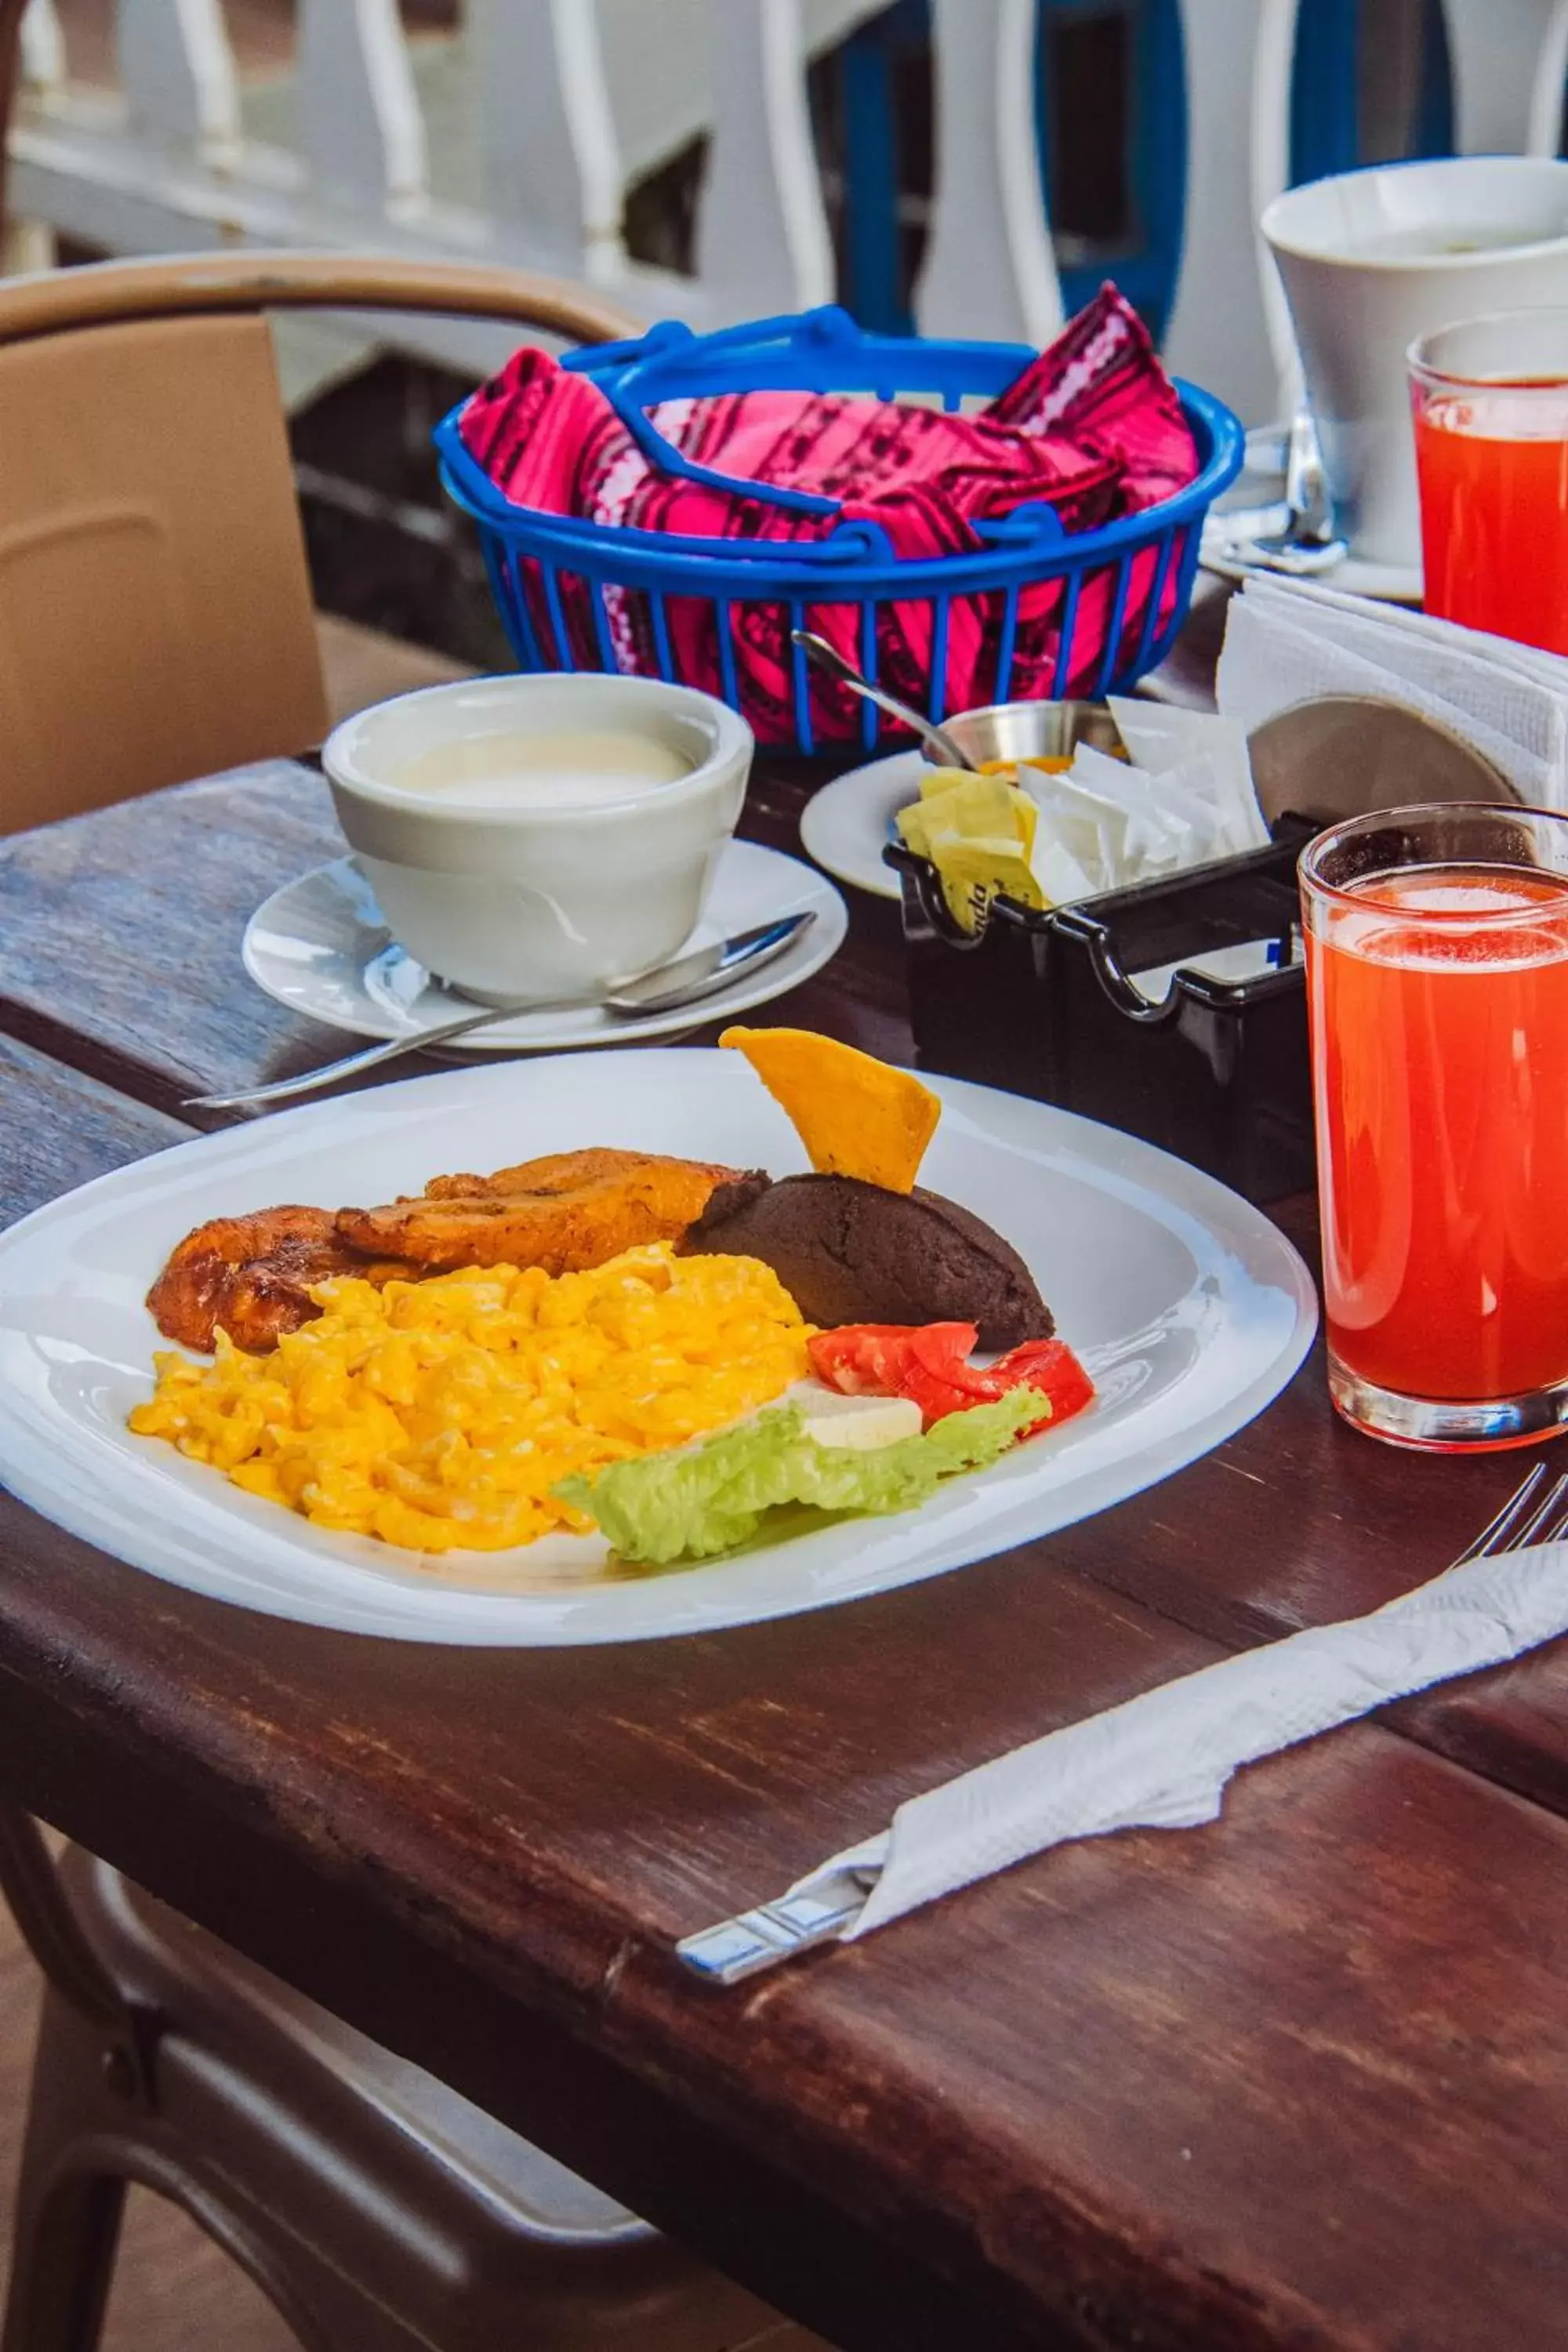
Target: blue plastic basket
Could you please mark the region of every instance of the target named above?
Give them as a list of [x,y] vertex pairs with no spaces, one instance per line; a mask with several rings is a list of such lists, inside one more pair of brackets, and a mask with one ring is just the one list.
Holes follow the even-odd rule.
[[[1058,698],[1082,665],[1073,640],[1085,583],[1101,573],[1114,580],[1097,673],[1076,687],[1095,696],[1126,688],[1163,656],[1186,614],[1205,513],[1242,465],[1243,431],[1229,409],[1194,386],[1176,387],[1201,459],[1197,478],[1175,497],[1093,531],[1068,535],[1050,505],[1037,499],[975,529],[984,545],[973,553],[923,561],[900,560],[878,525],[852,520],[816,541],[718,540],[605,526],[521,507],[506,499],[462,445],[456,407],[435,428],[444,487],[478,526],[493,592],[521,668],[534,671],[583,667],[584,636],[591,637],[599,670],[618,667],[605,591],[643,594],[658,675],[683,683],[676,661],[666,600],[699,598],[713,607],[720,692],[757,726],[735,655],[735,607],[763,605],[789,627],[808,626],[811,607],[858,607],[859,663],[867,677],[877,677],[879,610],[884,600],[930,600],[933,635],[924,707],[939,719],[948,709],[948,625],[955,599],[1001,600],[993,700],[1010,698],[1019,596],[1026,588],[1061,580],[1059,648],[1048,693]],[[661,322],[638,340],[576,350],[563,363],[595,378],[651,462],[663,470],[756,501],[826,516],[840,511],[835,499],[729,477],[688,459],[661,436],[647,412],[662,400],[763,389],[937,395],[947,410],[1001,391],[1036,355],[1026,345],[888,337],[862,332],[841,309],[830,307],[697,336],[681,322]],[[790,710],[795,747],[807,754],[826,740],[804,653],[791,647]],[[1142,620],[1130,629],[1126,614],[1135,562],[1152,551],[1152,573]],[[862,704],[843,740],[876,748],[879,714]],[[758,735],[779,741],[776,711]]]

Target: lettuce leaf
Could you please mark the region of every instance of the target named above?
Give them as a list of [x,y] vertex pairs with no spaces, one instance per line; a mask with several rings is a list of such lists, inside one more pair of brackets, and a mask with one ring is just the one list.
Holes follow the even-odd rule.
[[553,1492],[594,1518],[617,1554],[630,1561],[658,1566],[729,1550],[753,1538],[770,1508],[800,1503],[832,1512],[887,1513],[913,1507],[927,1500],[944,1478],[993,1463],[1043,1416],[1041,1393],[1023,1386],[994,1402],[946,1416],[927,1432],[871,1451],[821,1445],[807,1435],[798,1406],[775,1407],[691,1446],[616,1463],[593,1480],[579,1475],[562,1481]]

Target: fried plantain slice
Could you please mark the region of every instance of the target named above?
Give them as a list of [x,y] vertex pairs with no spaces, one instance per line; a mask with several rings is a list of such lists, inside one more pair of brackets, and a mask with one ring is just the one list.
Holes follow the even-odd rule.
[[591,1147],[542,1157],[503,1169],[489,1176],[461,1174],[436,1177],[425,1188],[422,1200],[496,1198],[514,1193],[558,1195],[605,1177],[631,1172],[647,1165],[651,1155],[619,1149]]
[[309,1294],[311,1286],[337,1275],[352,1274],[379,1284],[423,1270],[400,1262],[368,1259],[337,1236],[333,1212],[292,1204],[205,1223],[180,1242],[147,1296],[147,1304],[163,1336],[191,1349],[210,1353],[220,1328],[247,1352],[266,1353],[281,1335],[315,1318],[321,1311]]
[[552,1275],[591,1268],[626,1249],[657,1241],[679,1241],[721,1186],[763,1184],[766,1179],[726,1167],[645,1153],[595,1150],[549,1156],[508,1169],[490,1178],[436,1179],[422,1198],[375,1209],[341,1211],[335,1222],[338,1240],[366,1255],[390,1255],[436,1272],[468,1265],[540,1266]]

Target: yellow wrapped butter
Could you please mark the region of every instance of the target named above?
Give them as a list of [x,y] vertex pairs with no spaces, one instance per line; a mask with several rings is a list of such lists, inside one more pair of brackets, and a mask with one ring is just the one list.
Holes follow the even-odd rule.
[[904,845],[936,866],[949,912],[964,931],[973,935],[984,925],[992,899],[999,894],[1036,908],[1047,904],[1031,870],[1030,859],[1038,812],[1034,800],[999,777],[951,769],[933,769],[921,779],[920,802],[898,812],[897,822]]

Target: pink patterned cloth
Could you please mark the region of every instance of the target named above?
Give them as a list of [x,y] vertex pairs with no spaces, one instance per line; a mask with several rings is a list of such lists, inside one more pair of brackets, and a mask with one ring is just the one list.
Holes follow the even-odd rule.
[[[595,382],[528,348],[470,397],[460,420],[464,445],[510,501],[536,510],[689,538],[819,541],[848,520],[877,524],[900,561],[969,554],[984,548],[975,523],[1006,516],[1027,500],[1047,499],[1070,534],[1136,513],[1185,487],[1199,468],[1190,431],[1141,320],[1110,284],[984,410],[969,415],[858,397],[775,391],[664,401],[650,412],[660,433],[687,457],[739,478],[817,492],[842,501],[838,516],[805,515],[669,475],[649,463]],[[741,706],[763,742],[795,740],[790,608],[773,600],[732,604],[730,623]],[[996,591],[953,596],[949,610],[944,708],[956,710],[994,700],[1005,597]],[[926,595],[885,600],[879,609],[879,674],[897,693],[923,705],[929,700],[934,614]],[[1047,693],[1057,670],[1064,584],[1050,580],[1024,589],[1018,600],[1010,697]],[[709,598],[669,596],[665,606],[675,675],[691,685],[720,691],[719,612]],[[1085,579],[1075,617],[1064,691],[1078,692],[1099,670],[1116,588],[1114,566]],[[652,611],[641,590],[607,586],[604,614],[615,665],[625,672],[658,674]],[[578,666],[602,666],[589,587],[563,572],[558,592],[563,630]],[[812,719],[819,741],[857,740],[861,709],[847,691],[812,675]],[[1158,560],[1151,549],[1133,562],[1118,654],[1129,656],[1142,627]],[[808,605],[805,622],[858,664],[859,608],[822,601]],[[531,623],[544,648],[562,648],[537,562],[520,565]],[[1162,621],[1175,603],[1173,564],[1162,595]]]

